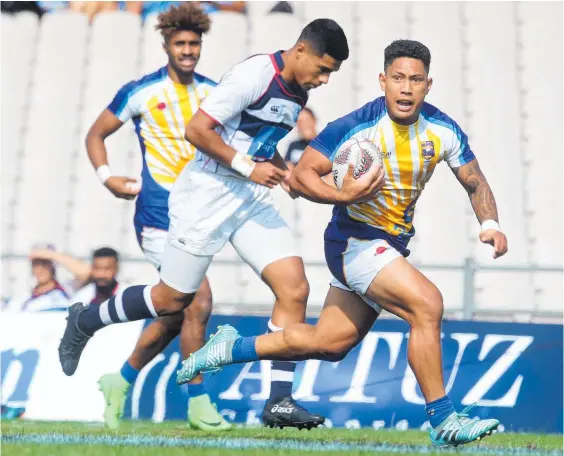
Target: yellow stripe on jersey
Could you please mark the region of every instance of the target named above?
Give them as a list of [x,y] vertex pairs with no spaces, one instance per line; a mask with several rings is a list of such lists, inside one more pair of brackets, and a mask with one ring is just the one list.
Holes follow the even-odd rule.
[[[183,137],[185,132],[185,126],[183,121],[182,123],[182,127],[179,123],[176,116],[175,110],[173,109],[173,105],[171,100],[166,89],[163,89],[165,97],[167,104],[171,107],[170,111],[175,127],[177,131],[177,137]],[[182,150],[181,156],[186,159],[188,159],[190,155],[188,149],[186,141],[177,141],[181,144]]]
[[[388,153],[388,148],[385,139],[383,128],[380,126],[379,130],[380,138],[380,142],[382,149],[383,159],[386,175],[390,180],[392,185],[395,185],[395,179],[390,163]],[[393,199],[389,194],[383,193],[387,208],[393,207]]]
[[[193,115],[192,107],[190,102],[190,98],[188,90],[186,86],[178,84],[174,84],[177,96],[180,102],[180,106],[184,122],[186,126],[191,119]],[[193,158],[195,154],[195,147],[189,143],[190,150],[189,159]],[[196,95],[197,106],[200,106],[200,100],[197,96],[197,90],[192,90]],[[193,85],[190,86],[193,87]]]
[[[162,109],[158,108],[159,101],[157,96],[154,96],[149,99],[148,104],[149,112],[163,134],[170,142],[176,153],[173,153],[165,144],[161,137],[154,136],[162,147],[170,156],[175,164],[178,164],[182,155],[181,146],[179,146],[179,141],[175,138],[179,137],[173,133]],[[169,110],[172,111],[173,107],[169,105]]]

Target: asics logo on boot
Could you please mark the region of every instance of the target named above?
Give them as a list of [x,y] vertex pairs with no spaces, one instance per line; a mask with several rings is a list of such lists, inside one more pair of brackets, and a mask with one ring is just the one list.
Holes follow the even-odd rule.
[[271,413],[275,413],[277,412],[281,413],[290,414],[294,411],[294,408],[292,407],[281,407],[277,405],[276,405],[272,407],[271,412]]

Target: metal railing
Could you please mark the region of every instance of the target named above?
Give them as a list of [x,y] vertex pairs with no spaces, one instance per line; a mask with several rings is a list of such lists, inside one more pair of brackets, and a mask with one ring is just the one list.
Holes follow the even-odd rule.
[[[463,274],[463,300],[462,315],[464,319],[470,319],[474,318],[476,311],[475,287],[476,273],[481,271],[502,272],[520,272],[524,273],[541,272],[555,272],[564,273],[564,268],[560,266],[516,265],[500,265],[493,266],[480,264],[472,258],[466,258],[463,264],[450,264],[430,263],[412,262],[414,266],[423,270],[461,271]],[[120,264],[135,263],[146,263],[146,259],[142,257],[124,256],[120,257]],[[9,260],[28,260],[28,256],[20,254],[0,254],[0,260],[3,262]],[[563,311],[559,312],[541,311],[531,311],[532,314],[550,318],[562,318]],[[213,260],[216,264],[229,265],[239,267],[246,264],[241,260],[227,260],[218,258]],[[514,310],[496,309],[480,309],[480,313],[512,314]],[[327,267],[325,262],[321,261],[307,261],[304,266],[323,267]],[[90,261],[90,257],[78,256],[76,258],[86,261]]]

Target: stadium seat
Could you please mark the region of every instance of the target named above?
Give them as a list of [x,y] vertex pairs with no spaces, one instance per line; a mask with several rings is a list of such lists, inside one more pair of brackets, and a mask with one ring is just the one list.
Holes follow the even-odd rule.
[[[87,69],[83,103],[84,107],[83,122],[77,148],[78,152],[74,174],[76,181],[75,189],[73,193],[73,208],[70,221],[70,247],[78,253],[84,254],[101,245],[108,245],[118,249],[124,240],[125,220],[125,207],[134,203],[116,199],[99,181],[86,154],[84,139],[90,127],[97,117],[111,101],[121,86],[134,79],[137,73],[139,43],[141,35],[140,20],[138,16],[125,12],[111,12],[98,15],[93,22],[89,51],[90,59]],[[127,125],[105,140],[112,170],[115,175],[138,176],[132,173],[132,166],[133,149],[138,150],[137,141],[131,131],[131,126]]]
[[[430,280],[435,284],[442,294],[445,312],[452,313],[459,313],[463,311],[464,283],[464,274],[463,270],[428,269],[429,268],[421,267],[421,272]],[[429,260],[427,263],[431,263]]]
[[216,81],[220,80],[223,74],[236,64],[245,59],[249,56],[248,29],[247,18],[242,14],[231,12],[216,12],[213,16],[213,21],[210,31],[205,37],[205,43],[202,48],[202,53],[200,61],[198,65],[198,72]]
[[142,261],[140,262],[128,262],[120,265],[120,271],[118,277],[119,282],[127,286],[138,285],[151,285],[159,283],[159,276],[157,270],[148,262]]
[[33,279],[31,273],[31,268],[29,260],[26,258],[18,259],[2,260],[1,275],[2,273],[1,293],[3,298],[7,298],[9,299],[18,296],[29,294],[33,286]]
[[[357,14],[358,20],[356,30],[356,40],[358,53],[357,66],[355,73],[355,78],[358,92],[356,98],[355,106],[359,107],[383,94],[380,88],[378,78],[384,67],[384,49],[394,40],[407,37],[408,24],[407,19],[407,2],[357,2]],[[353,40],[349,38],[349,46]]]
[[[296,41],[302,29],[302,24],[299,19],[292,15],[285,13],[273,13],[253,21],[252,27],[250,53],[251,55],[263,53],[272,53],[278,50],[285,50],[291,48]],[[264,2],[250,2],[251,4],[262,3]]]
[[[482,169],[494,192],[503,228],[513,245],[526,245],[526,237],[524,224],[523,182],[524,170],[519,128],[520,121],[518,100],[519,96],[519,87],[516,75],[517,59],[516,31],[514,22],[505,20],[513,15],[514,4],[506,3],[491,3],[483,4],[465,3],[463,8],[467,29],[466,39],[468,43],[467,56],[466,83],[468,116],[466,124],[471,146],[478,158]],[[502,259],[496,263],[526,263],[528,259],[525,249],[512,249],[510,258]],[[474,252],[480,261],[491,261],[491,251],[479,247],[477,242]],[[508,68],[509,73],[485,70],[485,68]],[[500,29],[498,21],[504,21],[504,27]],[[494,130],[504,134],[493,134]]]
[[316,314],[320,312],[324,304],[329,288],[329,284],[332,279],[331,273],[326,265],[312,265],[306,263],[305,268],[306,277],[309,283],[310,289],[307,311],[308,315],[312,314]]
[[305,24],[319,18],[326,18],[334,20],[341,26],[345,33],[349,42],[349,46],[353,42],[354,30],[354,12],[357,3],[340,2],[332,1],[317,1],[313,2],[303,2]]
[[243,306],[264,311],[264,312],[269,313],[273,307],[275,299],[273,292],[270,289],[252,269],[246,265],[242,265],[240,269],[241,301],[241,306]]
[[482,271],[476,271],[475,282],[475,311],[478,313],[498,313],[510,316],[513,312],[532,312],[534,308],[532,273],[528,272]]
[[42,20],[39,30],[36,62],[34,66],[34,83],[31,89],[31,105],[27,122],[33,129],[25,136],[21,169],[26,170],[22,177],[17,211],[15,215],[15,225],[18,229],[15,236],[14,247],[17,252],[27,252],[32,243],[39,241],[54,241],[61,248],[68,215],[68,206],[73,154],[76,150],[81,88],[84,77],[88,25],[86,16],[69,12],[46,15]]
[[408,246],[413,253],[413,259],[426,263],[462,264],[465,258],[470,255],[470,247],[469,236],[475,236],[480,229],[476,221],[470,226],[474,228],[470,234],[468,230],[469,225],[466,211],[471,210],[466,192],[460,185],[446,163],[444,162],[438,164],[430,180],[424,189],[417,203],[414,216],[415,238],[417,242],[417,247]]
[[5,204],[12,203],[15,196],[16,184],[22,147],[23,135],[26,128],[25,116],[29,102],[30,86],[32,75],[32,60],[35,55],[38,20],[37,15],[30,13],[21,13],[13,16],[2,13],[1,22],[1,51],[2,55],[1,66],[1,110],[2,118],[1,123],[2,133],[1,138],[2,160],[2,208],[6,208]]
[[161,33],[154,28],[157,23],[157,14],[152,14],[147,16],[142,27],[141,58],[141,65],[138,77],[140,77],[145,74],[149,74],[166,65],[167,63],[167,57],[162,45],[163,45],[163,39]]
[[562,303],[564,302],[563,289],[563,276],[562,272],[533,272],[534,298],[534,310],[543,313],[562,314]]
[[225,265],[218,262],[212,262],[208,270],[207,275],[211,286],[214,303],[214,310],[218,310],[230,312],[235,312],[237,307],[243,302],[242,299],[243,288],[241,282],[241,267],[235,267],[231,265]]
[[410,38],[420,41],[431,50],[431,59],[430,74],[434,82],[427,101],[449,115],[462,125],[464,124],[463,60],[463,28],[460,20],[462,3],[456,2],[441,3],[435,2],[411,2],[408,8],[410,23]]

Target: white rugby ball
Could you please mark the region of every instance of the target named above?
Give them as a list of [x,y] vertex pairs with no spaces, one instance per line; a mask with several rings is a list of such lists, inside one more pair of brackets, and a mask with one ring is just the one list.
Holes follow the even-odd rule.
[[332,171],[334,182],[338,189],[342,188],[343,181],[350,164],[354,165],[353,177],[357,179],[368,172],[374,166],[383,166],[382,157],[380,150],[371,140],[363,139],[351,138],[341,145],[333,160]]

